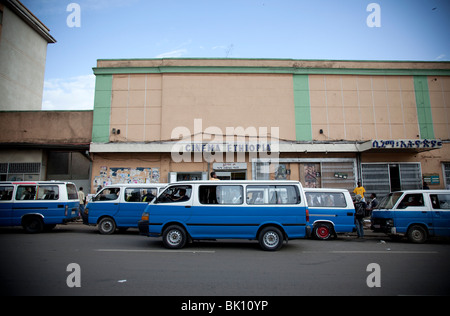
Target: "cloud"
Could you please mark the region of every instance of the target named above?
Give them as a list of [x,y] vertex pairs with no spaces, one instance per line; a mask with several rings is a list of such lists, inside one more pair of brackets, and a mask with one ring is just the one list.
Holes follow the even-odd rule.
[[172,51],[163,53],[156,56],[155,58],[166,58],[181,57],[188,52],[187,51],[186,49],[177,49]]
[[91,74],[92,75],[87,75],[67,78],[63,79],[51,79],[44,82],[44,89],[42,109],[45,110],[92,110],[94,105],[95,83],[95,75]]
[[440,55],[434,59],[437,61],[445,59],[443,58],[447,56],[444,54],[442,54]]

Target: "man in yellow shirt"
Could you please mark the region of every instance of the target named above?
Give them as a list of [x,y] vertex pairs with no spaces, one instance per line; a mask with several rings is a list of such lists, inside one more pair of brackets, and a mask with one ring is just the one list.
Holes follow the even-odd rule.
[[355,195],[361,195],[363,201],[365,200],[364,197],[365,190],[363,186],[362,186],[360,181],[357,182],[357,186],[353,191],[354,194],[355,192]]

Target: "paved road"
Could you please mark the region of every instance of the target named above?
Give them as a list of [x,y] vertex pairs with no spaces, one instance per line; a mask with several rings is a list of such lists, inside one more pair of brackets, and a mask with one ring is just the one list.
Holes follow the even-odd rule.
[[[170,251],[163,248],[160,240],[139,236],[135,228],[126,232],[109,236],[100,235],[95,228],[76,224],[59,226],[51,232],[37,235],[24,234],[20,228],[0,228],[0,294],[25,295],[188,295],[210,296],[221,295],[243,296],[302,295],[450,295],[450,241],[434,241],[421,245],[410,244],[405,241],[394,242],[374,235],[363,240],[344,236],[332,241],[301,240],[291,241],[279,251],[274,253],[261,251],[258,244],[253,241],[227,241],[195,243],[180,251]],[[68,288],[66,281],[72,271],[65,271],[70,263],[77,263],[81,270],[81,288]],[[377,263],[380,268],[380,278],[368,278],[373,281],[381,280],[381,287],[369,288],[366,281],[369,275],[377,270],[365,271],[370,263]]]

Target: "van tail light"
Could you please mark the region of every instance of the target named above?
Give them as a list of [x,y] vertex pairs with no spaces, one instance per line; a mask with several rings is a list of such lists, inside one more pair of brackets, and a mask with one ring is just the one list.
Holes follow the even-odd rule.
[[149,214],[148,212],[144,212],[141,217],[141,220],[144,221],[149,221]]
[[309,222],[310,218],[309,214],[309,210],[307,208],[306,210],[306,222],[310,223]]

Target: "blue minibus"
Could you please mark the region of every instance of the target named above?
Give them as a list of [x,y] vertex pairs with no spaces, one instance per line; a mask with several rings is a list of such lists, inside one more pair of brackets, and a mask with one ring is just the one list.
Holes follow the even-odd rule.
[[234,239],[241,239],[258,240],[262,250],[272,251],[279,250],[285,240],[309,237],[310,229],[308,222],[308,212],[304,192],[300,183],[295,181],[202,181],[180,182],[169,185],[153,202],[148,205],[139,222],[140,234],[151,237],[162,237],[163,244],[166,248],[173,249],[183,248],[188,241],[199,240]]
[[22,226],[27,233],[37,233],[54,228],[58,224],[63,224],[75,220],[78,216],[80,205],[75,184],[69,182],[49,181],[40,181],[36,182],[0,182],[0,226]]
[[355,231],[355,219],[354,221],[355,209],[351,196],[348,190],[342,189],[310,188],[304,188],[307,201],[312,229],[312,237],[322,240],[328,240],[342,233],[350,233]]
[[117,229],[124,231],[129,228],[136,228],[139,220],[148,203],[154,199],[167,184],[155,183],[147,184],[118,184],[106,186],[94,196],[90,202],[86,206],[83,216],[83,223],[87,225],[98,225],[99,232],[106,235],[113,234]]
[[406,191],[393,192],[382,199],[377,209],[373,210],[371,221],[371,229],[375,232],[383,232],[395,239],[405,235],[411,243],[424,243],[430,236],[439,237],[446,237],[450,236],[450,190],[410,190]]

